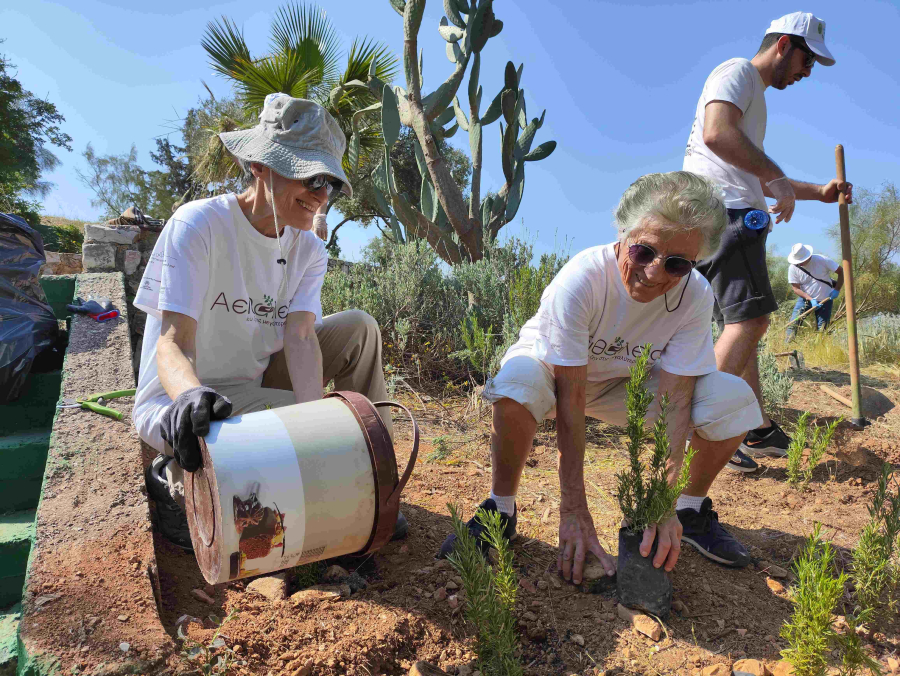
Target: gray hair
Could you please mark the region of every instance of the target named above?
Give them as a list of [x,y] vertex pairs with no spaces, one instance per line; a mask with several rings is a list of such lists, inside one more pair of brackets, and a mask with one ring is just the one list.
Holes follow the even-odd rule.
[[707,258],[715,252],[728,222],[721,189],[709,179],[686,171],[643,175],[625,191],[615,211],[619,239],[622,243],[631,235],[641,230],[647,217],[656,215],[669,223],[660,226],[661,230],[669,232],[687,232],[698,230],[703,237],[698,259]]

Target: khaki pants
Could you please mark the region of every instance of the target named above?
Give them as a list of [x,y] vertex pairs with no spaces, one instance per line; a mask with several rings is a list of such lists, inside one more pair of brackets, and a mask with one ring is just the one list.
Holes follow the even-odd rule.
[[[316,330],[323,361],[323,385],[334,379],[334,389],[338,391],[353,391],[364,395],[374,402],[387,400],[381,357],[382,343],[378,324],[371,316],[361,310],[349,310],[324,317],[322,325]],[[262,387],[250,384],[217,388],[217,392],[230,399],[233,405],[232,416],[296,404],[283,350],[273,355],[263,378]],[[169,489],[174,499],[184,507],[184,491],[183,470],[174,462],[169,462],[166,467]],[[379,412],[393,439],[393,428],[389,409],[383,407]],[[173,449],[165,443],[165,455],[173,456]]]

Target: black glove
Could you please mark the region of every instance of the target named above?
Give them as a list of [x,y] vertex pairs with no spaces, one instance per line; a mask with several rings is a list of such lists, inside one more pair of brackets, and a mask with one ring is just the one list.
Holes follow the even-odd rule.
[[180,394],[164,413],[161,424],[161,436],[173,449],[176,462],[183,470],[193,472],[200,468],[202,464],[198,437],[202,437],[209,433],[211,420],[220,420],[229,417],[232,411],[232,404],[229,399],[219,394],[209,387],[199,386],[190,389]]

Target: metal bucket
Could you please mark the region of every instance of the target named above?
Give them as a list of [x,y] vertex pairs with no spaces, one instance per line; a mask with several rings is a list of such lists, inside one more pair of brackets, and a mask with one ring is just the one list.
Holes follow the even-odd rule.
[[[365,396],[350,392],[333,392],[322,400],[247,414],[212,423],[209,434],[200,441],[203,464],[195,473],[185,473],[186,510],[195,555],[207,583],[215,584],[347,554],[366,554],[386,544],[393,534],[399,510],[399,499],[415,464],[420,436],[416,421],[406,407],[393,402],[371,403]],[[391,438],[375,407],[401,407],[411,418],[414,433],[413,448],[407,468],[400,478]]]

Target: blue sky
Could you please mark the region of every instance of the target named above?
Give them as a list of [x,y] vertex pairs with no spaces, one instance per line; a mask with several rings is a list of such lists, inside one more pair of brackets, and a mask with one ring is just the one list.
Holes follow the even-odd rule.
[[[850,6],[829,0],[798,6],[775,1],[670,3],[563,0],[495,0],[495,13],[504,23],[503,32],[482,53],[483,108],[500,88],[505,61],[525,62],[523,81],[530,117],[547,108],[546,121],[535,142],[556,139],[559,148],[548,160],[527,166],[525,199],[516,219],[504,232],[529,235],[539,252],[552,250],[567,239],[572,252],[613,239],[612,212],[623,190],[641,174],[679,169],[697,101],[707,74],[722,61],[737,56],[752,57],[770,20],[795,10],[811,11],[827,23],[827,42],[838,63],[832,68],[814,67],[812,77],[782,92],[769,88],[766,150],[792,177],[821,183],[834,176],[834,146],[841,142],[846,149],[848,178],[858,187],[878,188],[885,181],[900,182],[900,60],[895,49],[900,29],[900,3],[861,0]],[[153,3],[33,0],[0,6],[0,50],[15,64],[23,86],[55,103],[66,118],[63,128],[73,137],[73,153],[61,152],[62,167],[48,177],[58,185],[45,201],[45,213],[85,219],[99,215],[74,170],[85,165],[80,153],[90,141],[98,153],[122,153],[135,143],[142,163],[150,169],[155,137],[166,134],[205,91],[201,79],[218,95],[228,95],[229,85],[211,71],[199,42],[208,21],[226,14],[242,26],[253,54],[264,53],[277,0],[217,3],[197,0],[157,0]],[[385,0],[341,0],[324,6],[348,47],[355,35],[366,34],[383,41],[399,54],[402,43],[402,21]],[[791,223],[777,225],[769,240],[784,254],[800,239],[825,252],[838,253],[823,231],[837,219],[837,206],[800,202]],[[443,13],[439,0],[429,1],[419,38],[424,50],[425,91],[435,88],[452,70],[436,27]],[[501,187],[498,123],[485,129],[485,175],[482,189]],[[348,225],[340,231],[344,258],[357,259],[360,247],[378,232]]]

